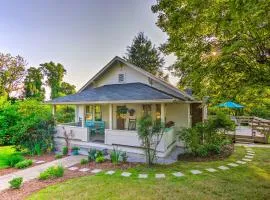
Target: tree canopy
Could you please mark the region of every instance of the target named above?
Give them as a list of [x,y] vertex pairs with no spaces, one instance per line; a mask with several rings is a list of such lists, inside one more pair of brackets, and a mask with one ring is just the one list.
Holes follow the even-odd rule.
[[24,96],[27,98],[35,98],[38,100],[44,100],[45,94],[45,89],[43,86],[43,75],[41,69],[42,68],[38,68],[30,67],[31,68],[27,69],[27,74],[24,80]]
[[8,54],[0,53],[0,95],[7,94],[8,96],[13,92],[17,92],[17,91],[22,89],[23,87],[23,79],[25,74],[25,70],[26,62],[21,56],[11,56],[11,54]]
[[146,37],[143,32],[140,32],[133,40],[132,45],[127,47],[127,51],[125,59],[131,63],[153,74],[162,78],[167,79],[168,77],[164,75],[162,68],[163,68],[164,63],[164,59],[158,49],[152,44],[151,40]]
[[203,3],[199,0],[158,0],[156,5],[152,6],[153,13],[158,13],[158,18],[157,25],[168,34],[169,38],[167,42],[162,45],[162,51],[167,54],[174,53],[178,60],[170,67],[180,79],[179,82],[180,87],[191,87],[196,95],[200,97],[209,96],[216,102],[229,99],[233,100],[237,100],[245,104],[253,104],[258,101],[263,102],[263,106],[270,108],[270,104],[269,100],[270,94],[270,27],[269,23],[270,15],[270,1],[266,0],[259,1],[255,0],[246,1],[242,0],[233,1],[229,0],[218,1],[216,0],[205,0]]

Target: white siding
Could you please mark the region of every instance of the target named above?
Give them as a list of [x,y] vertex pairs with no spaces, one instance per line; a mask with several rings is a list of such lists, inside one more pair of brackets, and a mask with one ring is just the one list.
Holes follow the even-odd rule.
[[118,76],[119,74],[123,74],[125,75],[125,79],[123,83],[130,83],[139,82],[143,83],[148,84],[148,77],[145,76],[141,73],[123,64],[122,65],[118,64],[115,64],[109,68],[99,79],[95,81],[94,87],[99,87],[104,85],[113,84],[119,84],[118,80]]
[[175,103],[173,104],[166,104],[166,122],[171,121],[175,122],[175,126],[178,127],[189,127],[189,122],[188,118],[189,114],[189,104],[181,103]]

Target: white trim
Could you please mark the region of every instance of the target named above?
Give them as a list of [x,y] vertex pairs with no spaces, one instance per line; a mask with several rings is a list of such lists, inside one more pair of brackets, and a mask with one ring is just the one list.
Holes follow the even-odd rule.
[[132,64],[117,56],[116,56],[104,67],[93,77],[77,92],[79,93],[85,89],[89,84],[93,82],[105,71],[116,61],[122,62],[123,63],[141,73],[148,77],[149,77],[154,80],[158,82],[166,87],[171,89],[183,95],[183,96],[192,100],[194,100],[195,99],[191,96],[181,91],[172,85],[161,79],[146,71]]
[[159,99],[155,100],[130,100],[112,101],[91,101],[73,102],[45,102],[46,104],[59,105],[66,105],[66,104],[70,105],[87,104],[112,104],[110,103],[116,104],[120,104],[137,103],[160,103],[162,102],[167,103],[171,103],[178,102],[185,103],[187,102],[176,99]]

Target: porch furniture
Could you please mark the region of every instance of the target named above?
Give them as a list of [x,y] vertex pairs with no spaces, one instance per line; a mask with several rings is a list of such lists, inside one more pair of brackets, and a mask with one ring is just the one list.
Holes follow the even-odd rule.
[[136,130],[136,119],[129,119],[128,128],[128,130]]
[[105,131],[105,122],[103,121],[98,121],[86,120],[85,125],[85,126],[89,128],[90,136],[97,135],[97,134],[104,135]]

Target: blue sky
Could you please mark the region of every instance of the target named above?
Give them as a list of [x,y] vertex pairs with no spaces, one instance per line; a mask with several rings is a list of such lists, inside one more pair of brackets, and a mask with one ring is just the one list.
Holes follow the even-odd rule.
[[[75,85],[78,89],[108,62],[116,55],[123,56],[126,51],[126,46],[131,44],[133,38],[138,32],[143,31],[151,39],[154,44],[158,45],[166,41],[167,36],[155,24],[158,17],[151,12],[151,5],[155,4],[155,0],[90,0],[86,1],[82,0],[27,0],[21,1],[10,0],[1,3],[0,22],[0,52],[23,56],[27,61],[29,66],[37,66],[41,63],[52,61],[62,63],[67,70],[67,75],[64,80]],[[166,65],[171,64],[174,59],[173,55],[166,58]]]

